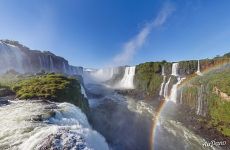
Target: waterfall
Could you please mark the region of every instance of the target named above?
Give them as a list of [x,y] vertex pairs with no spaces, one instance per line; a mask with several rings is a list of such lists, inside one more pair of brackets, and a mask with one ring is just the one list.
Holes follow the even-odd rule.
[[177,76],[178,76],[178,69],[179,63],[173,63],[172,66],[172,74],[170,75]]
[[[0,41],[0,74],[4,73],[7,71],[12,69],[20,73],[36,73],[42,70],[46,71],[47,72],[56,72],[61,73],[72,74],[71,72],[71,68],[68,64],[68,62],[64,59],[58,59],[61,57],[56,56],[53,54],[49,52],[44,52],[36,51],[28,49],[24,49],[20,46],[16,46],[11,44],[9,44],[5,41]],[[60,60],[62,61],[57,61]],[[77,70],[76,68],[75,71]]]
[[164,65],[162,68],[162,69],[163,83],[162,81],[159,94],[161,97],[163,94],[164,85],[166,80],[165,72],[164,69]]
[[66,66],[64,60],[63,63],[63,69],[64,73],[68,73],[67,72]]
[[197,110],[196,114],[199,115],[203,115],[203,91],[204,87],[202,84],[198,91],[198,97],[197,106]]
[[162,76],[166,76],[165,75],[164,65],[162,68]]
[[46,72],[48,67],[47,66],[47,62],[44,55],[41,55],[41,59],[43,64],[43,68]]
[[198,60],[197,72],[196,73],[197,75],[202,76],[202,74],[200,70],[200,61]]
[[87,98],[87,95],[84,87],[81,83],[81,93],[85,96],[83,97]]
[[105,82],[113,78],[114,74],[118,73],[118,68],[116,67],[112,68],[106,68],[95,70],[87,71],[87,77],[90,82]]
[[0,149],[19,149],[23,150],[52,149],[92,149],[105,150],[109,149],[104,137],[96,131],[92,129],[84,113],[77,107],[72,104],[68,103],[45,103],[41,101],[32,102],[28,101],[19,101],[15,102],[12,102],[8,105],[1,107],[0,116],[0,129]]
[[40,55],[38,56],[40,67],[41,71],[43,68],[43,63]]
[[54,67],[53,60],[52,56],[48,57],[50,58],[50,63],[49,61],[50,65],[50,72],[53,72],[54,71]]
[[165,85],[164,92],[164,96],[167,100],[168,94],[168,87],[171,80],[171,77],[169,77],[169,78]]
[[133,82],[135,74],[135,69],[136,67],[134,66],[132,67],[126,67],[125,69],[125,73],[121,81],[119,82],[118,87],[126,89],[134,89],[134,84]]
[[169,100],[174,102],[175,104],[177,101],[177,92],[178,92],[177,88],[180,83],[181,85],[181,83],[185,78],[178,77],[177,80],[178,80],[176,84],[173,85],[170,94],[171,92]]
[[177,77],[177,81],[172,87],[170,94],[169,100],[175,103],[177,102],[177,92],[178,92],[177,88],[180,83],[181,85],[181,83],[185,78],[180,77],[178,73],[178,71],[179,63],[173,63],[172,68],[172,75]]
[[181,105],[183,102],[183,89],[181,89],[180,102]]
[[17,47],[13,45],[7,44],[1,41],[0,42],[0,73],[4,73],[8,70],[13,69],[18,72],[24,73],[25,71],[24,67],[24,63],[26,59],[26,57],[24,53]]
[[164,85],[166,80],[166,76],[163,76],[163,83],[162,81],[160,90],[159,95],[162,96],[163,94]]
[[[178,73],[178,71],[179,63],[173,63],[172,66],[172,71],[171,75],[165,85],[165,87],[163,87],[165,80],[166,76],[165,78],[165,74],[164,76],[163,83],[161,85],[161,89],[159,95],[162,95],[163,94],[165,99],[168,100],[169,100],[176,103],[177,101],[177,94],[178,90],[177,89],[179,84],[181,84],[181,83],[185,78],[180,77]],[[169,85],[171,81],[172,76],[178,77],[177,78],[177,82],[174,84],[173,85],[170,91],[170,95],[168,95],[169,91]],[[164,73],[164,71],[162,67],[162,76]],[[181,98],[182,100],[182,95]],[[163,92],[164,90],[164,94]]]

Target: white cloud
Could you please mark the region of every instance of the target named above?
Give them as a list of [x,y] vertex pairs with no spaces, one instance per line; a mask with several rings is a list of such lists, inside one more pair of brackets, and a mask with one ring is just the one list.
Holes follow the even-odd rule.
[[122,52],[114,57],[113,62],[114,65],[124,65],[131,61],[135,53],[145,42],[147,38],[153,29],[161,26],[165,23],[167,19],[172,13],[175,9],[175,7],[170,3],[166,3],[158,14],[156,18],[150,22],[145,25],[136,36],[135,36],[130,40],[124,44]]

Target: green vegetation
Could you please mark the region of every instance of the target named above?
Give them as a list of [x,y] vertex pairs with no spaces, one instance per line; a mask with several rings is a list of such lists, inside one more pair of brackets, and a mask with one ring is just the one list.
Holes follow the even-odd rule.
[[230,136],[230,102],[225,101],[220,98],[220,97],[215,94],[211,93],[208,98],[209,100],[208,106],[209,110],[209,113],[211,117],[210,123],[214,126],[221,132],[225,135],[228,136]]
[[188,87],[183,87],[183,104],[185,104],[189,106],[191,107],[189,108],[195,109],[196,107],[196,101],[192,100],[193,99],[197,99],[198,95],[198,87],[196,86],[192,86]]
[[216,74],[211,76],[210,81],[212,85],[218,87],[219,90],[220,88],[220,90],[228,95],[230,95],[230,70],[226,71],[225,71],[217,73]]
[[[26,76],[22,76],[10,74],[6,74],[8,75],[3,75],[0,79],[0,85],[3,85],[2,88],[5,87],[12,90],[12,91],[16,93],[16,97],[20,99],[36,99],[49,100],[57,102],[68,102],[74,104],[79,107],[85,112],[87,112],[89,108],[87,99],[85,99],[83,94],[81,94],[81,87],[79,81],[73,78],[69,78],[62,75],[56,74],[47,74],[34,76],[30,75]],[[0,93],[1,95],[1,90]]]
[[167,72],[168,69],[166,68],[171,68],[171,64],[164,62],[146,62],[148,63],[139,64],[136,68],[136,72],[134,82],[136,88],[147,93],[149,95],[156,95],[159,90],[161,82],[162,82],[163,78],[161,74],[161,68],[164,64],[165,68],[165,72]]
[[191,74],[197,71],[197,62],[198,64],[197,60],[192,60],[188,61],[180,61],[179,64],[180,68],[180,72],[183,74],[188,74],[186,75]]
[[207,114],[206,118],[210,125],[218,130],[223,134],[230,137],[230,101],[227,100],[222,97],[215,92],[215,88],[219,89],[221,92],[226,93],[229,97],[230,95],[230,71],[229,67],[225,66],[226,67],[221,67],[204,74],[203,76],[197,76],[191,79],[192,80],[185,81],[183,85],[181,87],[183,90],[183,102],[184,104],[189,106],[192,108],[196,108],[197,103],[199,94],[198,91],[202,84],[205,88],[205,89],[202,94],[202,99],[205,103],[205,108],[204,108]]

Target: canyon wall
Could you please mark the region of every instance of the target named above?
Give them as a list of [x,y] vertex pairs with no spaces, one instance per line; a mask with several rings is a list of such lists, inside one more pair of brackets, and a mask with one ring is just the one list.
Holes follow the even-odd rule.
[[230,105],[229,99],[230,95],[230,53],[212,59],[208,59],[183,61],[175,63],[167,62],[149,62],[137,65],[136,68],[136,74],[134,80],[135,85],[136,89],[135,90],[137,93],[140,92],[146,96],[144,97],[149,97],[152,99],[162,99],[166,101],[170,101],[177,104],[190,111],[194,113],[193,117],[197,116],[201,117],[203,121],[208,122],[209,126],[215,128],[223,134],[229,136],[230,132],[229,127],[230,113],[229,109]]
[[82,75],[83,71],[83,67],[77,67],[69,65],[68,61],[61,57],[57,56],[52,53],[48,51],[46,51],[42,52],[37,50],[32,50],[16,41],[4,40],[0,40],[0,72],[1,74],[7,72],[5,71],[14,70],[20,73],[37,73],[43,71],[48,72],[63,73],[61,74],[76,75],[74,74]]

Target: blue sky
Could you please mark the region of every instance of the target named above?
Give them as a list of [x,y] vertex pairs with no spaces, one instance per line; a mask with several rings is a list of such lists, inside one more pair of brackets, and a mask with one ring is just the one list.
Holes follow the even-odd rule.
[[73,65],[98,68],[113,65],[122,65],[124,64],[133,65],[148,61],[159,61],[163,60],[172,61],[176,61],[188,59],[198,59],[212,57],[230,52],[230,1],[226,0],[219,1],[215,0],[144,0],[54,0],[0,0],[0,39],[9,39],[16,40],[33,49],[45,50],[49,50],[54,53],[65,58]]

